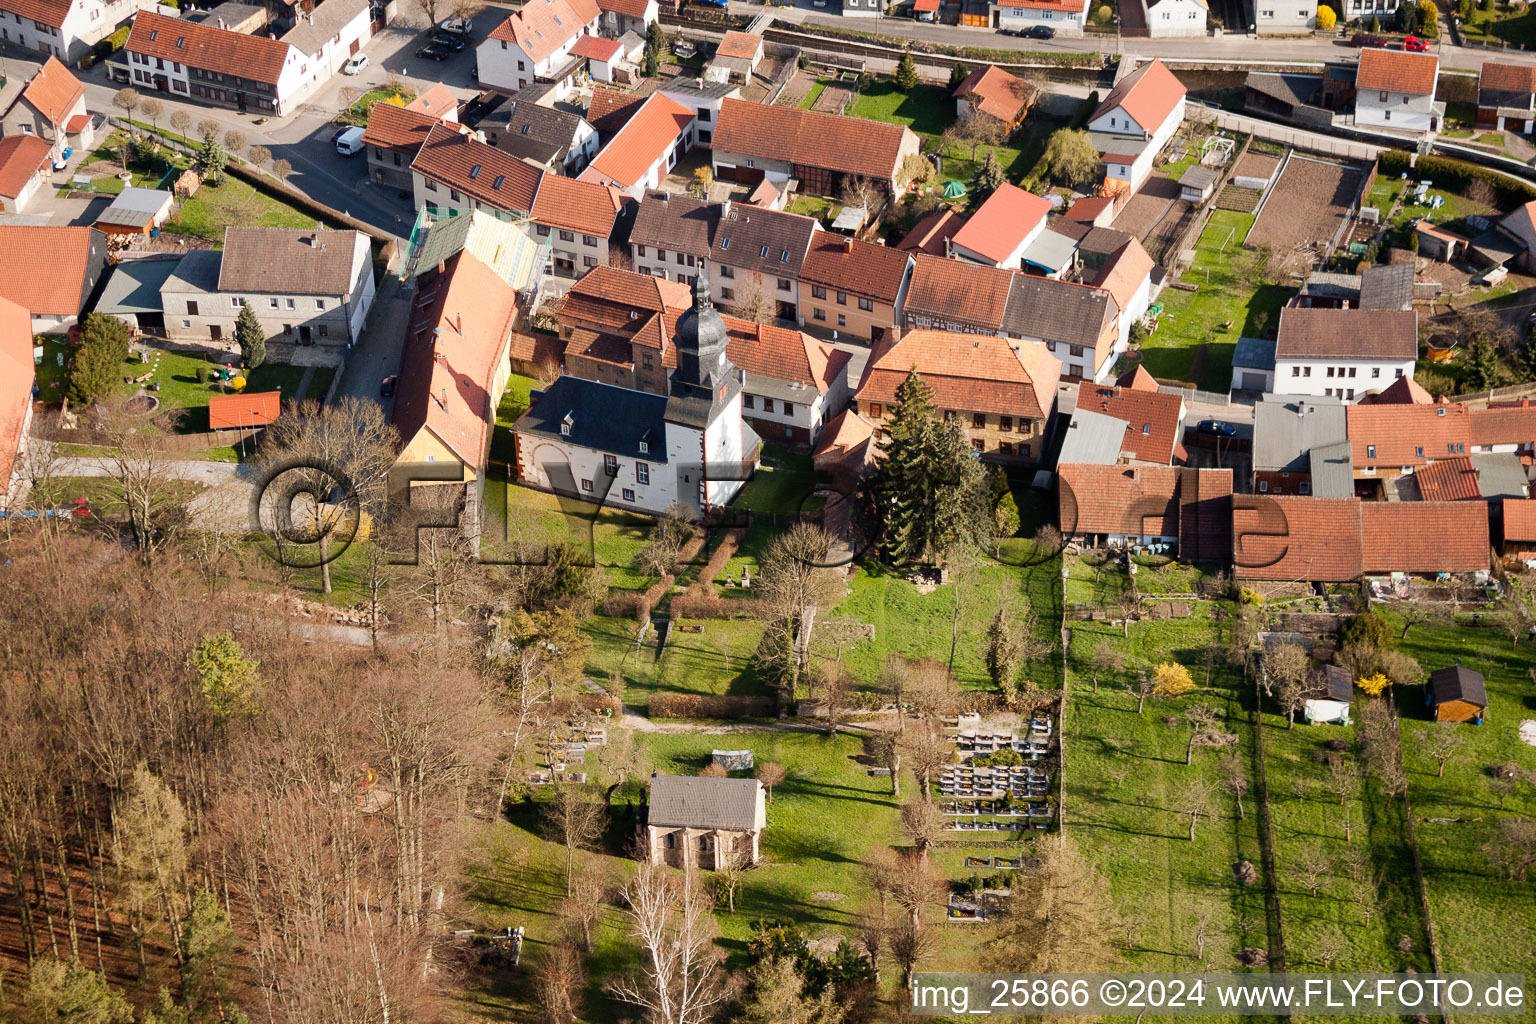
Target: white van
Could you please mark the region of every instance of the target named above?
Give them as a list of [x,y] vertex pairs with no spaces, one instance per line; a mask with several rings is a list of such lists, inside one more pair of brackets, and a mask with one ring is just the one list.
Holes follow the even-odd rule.
[[349,157],[361,152],[366,148],[362,140],[365,133],[365,128],[354,126],[339,134],[335,141],[337,152],[344,156]]

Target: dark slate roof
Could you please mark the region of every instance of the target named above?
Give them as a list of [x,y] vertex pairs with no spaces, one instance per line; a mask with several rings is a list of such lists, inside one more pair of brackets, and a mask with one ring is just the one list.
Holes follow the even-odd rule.
[[755,779],[741,779],[655,775],[651,780],[648,821],[650,825],[748,830],[756,826],[757,797],[762,785]]
[[[584,448],[658,464],[666,463],[665,419],[668,402],[666,397],[569,376],[562,376],[541,394],[534,392],[535,404],[514,425],[516,432],[542,435]],[[568,414],[572,418],[569,435],[561,434],[562,422]],[[638,449],[641,441],[647,442],[647,451],[643,453]]]
[[1325,696],[1330,699],[1348,704],[1352,703],[1354,695],[1351,674],[1348,670],[1336,665],[1329,664],[1322,666],[1322,689]]
[[1469,246],[1484,262],[1497,266],[1501,266],[1518,256],[1525,248],[1524,244],[1510,235],[1496,224],[1472,239]]
[[1256,471],[1308,472],[1308,453],[1320,445],[1334,444],[1347,439],[1345,407],[1337,398],[1267,395],[1255,405],[1252,461]]
[[1412,303],[1414,283],[1414,265],[1410,263],[1388,265],[1378,265],[1367,268],[1361,276],[1360,293],[1360,309],[1400,310],[1410,309]]
[[1485,709],[1488,705],[1483,676],[1477,672],[1458,665],[1437,670],[1431,674],[1429,684],[1432,700],[1436,705],[1456,700],[1462,700]]
[[1322,81],[1321,76],[1294,75],[1262,72],[1250,72],[1245,81],[1245,87],[1285,103],[1295,106],[1307,105],[1320,89]]
[[181,261],[179,257],[170,259],[142,259],[126,260],[111,269],[109,278],[94,308],[96,312],[111,314],[132,313],[159,313],[164,309],[160,293],[166,282],[177,269]]
[[1312,496],[1318,498],[1352,498],[1354,494],[1354,472],[1352,460],[1352,445],[1347,440],[1332,444],[1313,447],[1310,452],[1310,488]]
[[629,242],[692,254],[714,263],[756,271],[768,277],[799,278],[818,225],[813,219],[738,203],[726,204],[708,203],[687,196],[647,193],[637,211]]
[[[1110,255],[1117,252],[1137,236],[1123,231],[1107,227],[1093,226],[1084,234],[1079,243],[1079,248],[1086,252]],[[1056,225],[1052,229],[1060,231],[1062,226]]]
[[739,94],[740,86],[727,82],[718,82],[682,76],[678,76],[661,83],[654,91],[668,94],[680,100],[685,97],[697,100],[720,99],[727,98]]
[[1275,340],[1241,336],[1234,349],[1232,364],[1235,367],[1273,371],[1275,367]]
[[1002,324],[1005,331],[1010,335],[1095,348],[1114,301],[1108,290],[1015,273],[1010,283]]
[[485,131],[487,142],[512,155],[544,163],[563,158],[572,142],[583,118],[572,113],[528,102],[514,101],[507,103],[508,115],[506,126],[482,127]]

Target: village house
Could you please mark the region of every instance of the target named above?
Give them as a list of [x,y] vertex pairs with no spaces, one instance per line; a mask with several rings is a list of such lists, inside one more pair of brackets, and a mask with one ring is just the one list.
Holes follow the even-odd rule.
[[[1258,3],[1255,12],[1256,19],[1255,24],[1258,34],[1292,34],[1303,33],[1315,27],[1318,0],[1296,0],[1288,5],[1275,2]],[[1370,0],[1373,4],[1379,0]]]
[[[1203,37],[1207,34],[1209,19],[1209,0],[1138,0],[1143,10],[1149,36],[1153,38],[1184,38]],[[1269,8],[1263,8],[1261,13],[1273,13]]]
[[374,13],[371,0],[326,0],[312,8],[305,8],[297,12],[294,25],[281,37],[281,41],[289,44],[309,58],[311,76],[316,84],[323,83],[340,71],[345,62],[358,53],[374,35]]
[[1038,26],[1050,27],[1057,35],[1069,37],[1082,36],[1087,19],[1088,5],[1086,0],[989,0],[988,7],[991,19],[991,27],[1019,32]]
[[1480,127],[1530,134],[1536,125],[1536,66],[1491,60],[1483,63],[1480,74],[1477,107],[1477,122]]
[[[1159,287],[1157,280],[1163,274],[1138,240],[1128,233],[1105,227],[1092,227],[1077,243],[1078,282],[1109,292],[1117,309],[1117,338],[1112,354],[1116,359],[1128,348],[1130,330],[1149,308]],[[1101,377],[1108,368],[1102,361],[1097,376]]]
[[195,23],[147,11],[139,13],[124,49],[133,86],[144,92],[163,92],[175,97],[280,117],[291,113],[331,73],[293,44],[264,36],[246,35],[203,23]]
[[1444,115],[1445,104],[1435,102],[1438,77],[1438,58],[1433,54],[1370,48],[1361,51],[1356,81],[1356,124],[1418,132],[1437,130]]
[[763,39],[761,35],[732,30],[725,33],[715,52],[711,64],[711,77],[717,80],[741,84],[749,81],[763,57]]
[[92,120],[86,109],[84,86],[57,58],[50,56],[21,91],[0,122],[0,135],[9,136],[20,134],[32,135],[49,142],[51,161],[64,161],[66,153],[87,148],[95,142]]
[[167,336],[176,341],[198,342],[228,351],[235,351],[234,327],[242,308],[251,308],[268,339],[292,345],[328,347],[338,351],[357,341],[375,294],[369,239],[363,232],[249,227],[227,227],[222,250],[193,250],[184,254],[175,272],[167,279],[160,292]]
[[538,80],[552,84],[554,99],[564,99],[587,62],[584,58],[572,56],[571,50],[583,35],[597,35],[602,12],[595,0],[535,0],[517,9],[495,28],[476,48],[476,61],[480,85],[506,93],[514,93]]
[[1187,461],[1188,456],[1182,444],[1186,407],[1181,395],[1161,393],[1154,379],[1140,366],[1109,385],[1085,381],[1079,384],[1074,413],[1067,430],[1059,460],[1064,463],[1142,464],[1166,466]]
[[1418,354],[1417,312],[1410,311],[1287,307],[1282,309],[1275,351],[1275,389],[1288,395],[1335,396],[1351,401],[1371,391],[1380,391],[1401,377],[1412,377]]
[[13,135],[0,138],[0,212],[14,214],[23,212],[36,194],[52,176],[50,146],[47,140],[33,135]]
[[921,141],[909,128],[865,119],[729,99],[723,102],[712,140],[711,164],[716,179],[754,185],[765,177],[777,183],[794,177],[803,192],[818,195],[839,195],[849,180],[864,179],[893,199],[911,174],[903,168],[908,157],[918,155]]
[[1120,80],[1090,117],[1087,126],[1093,144],[1099,153],[1106,186],[1110,192],[1138,191],[1152,170],[1153,162],[1183,121],[1186,107],[1186,89],[1161,61],[1155,59]]
[[530,215],[536,238],[549,241],[551,249],[551,267],[555,277],[573,279],[595,267],[611,265],[611,245],[616,231],[624,220],[632,216],[634,203],[616,189],[546,173],[540,182]]
[[578,39],[571,49],[571,56],[584,60],[588,77],[595,82],[613,82],[617,77],[618,66],[624,61],[624,44],[620,39],[586,35]]
[[760,858],[760,841],[766,822],[764,786],[754,779],[669,776],[657,774],[651,777],[647,816],[647,853],[650,863],[685,868],[695,866],[717,871],[731,864],[756,865]]
[[704,79],[679,76],[662,82],[656,92],[695,112],[694,136],[698,145],[712,145],[713,130],[718,121],[722,104],[727,100],[739,99],[741,92],[740,86],[730,82],[717,82]]
[[543,173],[537,168],[465,132],[456,125],[439,123],[431,127],[411,166],[414,200],[418,210],[425,208],[435,216],[448,217],[478,210],[506,219],[517,219],[530,214]]
[[109,36],[137,13],[155,8],[157,0],[0,0],[0,40],[17,44],[22,48],[51,55],[72,65],[89,52],[96,43]]
[[[1318,472],[1317,460],[1330,448],[1347,440],[1346,409],[1342,399],[1330,397],[1287,396],[1266,394],[1255,404],[1252,449],[1253,491],[1262,494],[1331,497],[1353,496],[1353,467],[1341,483],[1329,478],[1328,486],[1322,486],[1327,471]],[[1348,462],[1347,444],[1343,453]]]
[[855,394],[855,411],[882,425],[894,409],[897,389],[914,370],[932,390],[934,404],[948,422],[958,422],[966,431],[974,450],[987,460],[1021,464],[1039,461],[1043,456],[1045,431],[1055,410],[1062,363],[1040,344],[990,336],[931,330],[914,330],[901,334],[895,332],[874,346]]
[[1046,232],[1047,215],[1051,209],[1050,201],[1005,182],[988,198],[952,239],[952,256],[991,266],[1013,269],[1024,269],[1026,249]]
[[408,106],[404,107],[382,102],[373,104],[362,141],[366,149],[370,180],[402,190],[413,187],[412,165],[433,127],[440,123],[453,124],[457,122],[457,108],[445,108],[439,116]]
[[800,288],[799,318],[802,324],[820,331],[830,330],[834,339],[849,337],[874,344],[900,325],[913,262],[908,253],[845,236],[816,231],[799,274]]
[[0,509],[5,509],[24,496],[23,492],[28,483],[24,468],[33,410],[33,394],[35,372],[33,355],[34,339],[28,311],[6,299],[0,299]]
[[803,298],[801,280],[806,257],[821,228],[815,219],[732,202],[708,203],[688,196],[649,192],[639,208],[630,235],[630,254],[636,272],[664,277],[670,274],[679,282],[691,280],[700,261],[707,261],[711,268],[713,300],[743,316],[765,316],[794,321],[801,319]]
[[1383,502],[1345,498],[1252,496],[1235,499],[1232,517],[1234,575],[1239,579],[1309,583],[1351,583],[1366,575],[1464,573],[1487,569],[1490,560],[1488,510],[1478,502]]
[[466,249],[417,278],[390,419],[401,436],[397,463],[434,482],[474,485],[477,499],[483,483],[496,411],[510,374],[508,348],[518,308],[517,293],[491,268]]
[[701,269],[693,284],[693,303],[677,320],[671,335],[677,357],[664,394],[611,385],[568,374],[532,397],[532,407],[514,425],[518,479],[526,485],[584,500],[658,515],[673,502],[683,502],[702,514],[730,503],[756,468],[761,441],[742,416],[742,375],[727,356],[728,335],[724,320],[709,301],[707,274]]
[[1391,486],[1394,481],[1436,461],[1472,452],[1472,417],[1466,405],[1459,403],[1430,404],[1378,404],[1352,405],[1345,412],[1354,470],[1357,480],[1377,481],[1381,487]]
[[971,72],[954,91],[957,119],[970,113],[991,117],[1002,123],[1006,132],[1011,133],[1021,125],[1036,99],[1035,89],[1021,79],[990,65],[985,68]]
[[[664,395],[668,388],[668,373],[679,364],[674,336],[679,318],[692,307],[689,286],[624,271],[600,268],[584,276],[568,293],[559,318],[567,374]],[[762,437],[795,445],[815,444],[828,421],[847,404],[849,355],[798,331],[725,316],[728,357],[742,374],[742,415]]]
[[598,0],[598,7],[600,11],[599,28],[603,36],[614,39],[621,37],[626,33],[634,33],[644,36],[650,23],[659,20],[659,5],[657,0]]
[[504,127],[496,114],[482,121],[478,127],[488,143],[520,159],[567,176],[579,175],[599,151],[598,134],[585,119],[571,112],[513,98],[506,106],[506,122]]
[[653,94],[645,100],[629,120],[597,154],[590,164],[579,176],[581,180],[617,188],[638,200],[649,189],[657,188],[676,164],[693,146],[695,116],[692,110],[663,95]]
[[1176,554],[1185,562],[1227,562],[1232,556],[1232,539],[1228,529],[1232,513],[1233,480],[1230,469],[1202,469],[1141,465],[1058,464],[1058,520],[1063,538],[1092,545],[1141,546]]
[[105,235],[88,227],[16,225],[0,223],[0,296],[30,312],[34,334],[63,334],[76,323],[83,312],[91,306],[107,266],[107,249]]

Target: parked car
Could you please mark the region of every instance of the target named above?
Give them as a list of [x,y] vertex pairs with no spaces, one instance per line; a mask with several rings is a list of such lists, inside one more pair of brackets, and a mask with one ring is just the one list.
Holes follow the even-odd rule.
[[354,126],[347,128],[336,136],[334,144],[338,153],[349,158],[363,151],[367,148],[362,141],[365,129],[361,127]]
[[1056,33],[1053,27],[1041,25],[1036,25],[1021,33],[1024,37],[1035,39],[1046,40],[1053,39]]
[[349,131],[351,126],[343,125],[339,125],[333,132],[330,138],[330,142],[333,146],[339,141],[341,137]]
[[1380,36],[1367,33],[1357,33],[1350,38],[1350,45],[1360,48],[1378,48],[1387,46],[1387,40]]
[[431,40],[431,45],[445,47],[454,52],[461,52],[466,48],[466,44],[463,39],[451,34],[444,33],[438,35]]
[[472,20],[467,18],[448,18],[439,23],[438,28],[443,32],[461,35],[467,35],[471,33],[473,27]]
[[420,48],[416,52],[417,56],[440,62],[445,60],[452,55],[452,51],[434,41]]
[[1220,420],[1200,420],[1196,427],[1198,433],[1210,434],[1221,437],[1231,438],[1237,436],[1237,428],[1233,425]]
[[1412,36],[1404,38],[1403,47],[1404,50],[1410,52],[1426,52],[1430,49],[1428,43],[1418,37]]
[[700,5],[719,8],[723,9],[727,7],[727,0],[696,0]]
[[365,54],[360,53],[350,58],[343,66],[342,73],[346,75],[358,75],[369,63],[369,57]]
[[380,393],[381,397],[390,397],[394,395],[397,379],[397,375],[390,375],[383,378],[380,388]]

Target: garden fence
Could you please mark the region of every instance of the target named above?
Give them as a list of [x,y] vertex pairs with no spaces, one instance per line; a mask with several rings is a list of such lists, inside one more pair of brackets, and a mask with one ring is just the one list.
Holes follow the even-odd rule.
[[1218,127],[1251,134],[1257,137],[1311,152],[1366,161],[1370,161],[1389,146],[1327,136],[1227,111],[1201,104],[1211,112]]
[[1467,394],[1452,396],[1448,401],[1469,403],[1482,402],[1491,403],[1495,401],[1523,398],[1536,395],[1536,383],[1528,382],[1519,384]]

